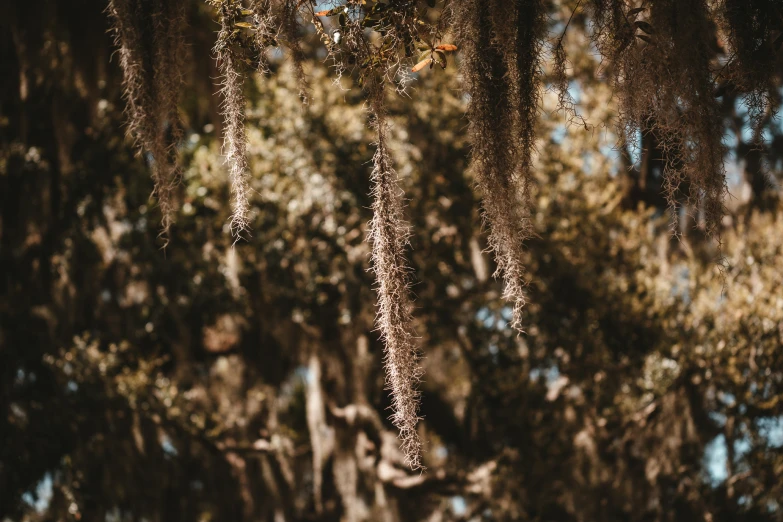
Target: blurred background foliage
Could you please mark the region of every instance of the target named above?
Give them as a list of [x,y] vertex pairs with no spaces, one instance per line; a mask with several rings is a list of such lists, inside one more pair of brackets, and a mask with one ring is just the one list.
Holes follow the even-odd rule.
[[[0,5],[0,442],[0,518],[11,521],[492,521],[656,521],[783,520],[783,278],[783,219],[778,199],[783,133],[775,120],[765,122],[766,151],[755,148],[741,101],[723,94],[732,212],[723,220],[722,253],[705,237],[698,217],[682,220],[682,240],[672,239],[653,136],[644,136],[628,149],[615,149],[615,107],[603,71],[582,31],[569,31],[565,43],[571,64],[570,91],[587,126],[569,125],[553,91],[544,96],[536,162],[537,236],[528,246],[531,303],[527,309],[527,336],[513,334],[480,223],[478,198],[468,173],[464,98],[455,67],[421,73],[406,96],[389,98],[393,151],[408,199],[417,329],[425,355],[421,430],[428,472],[412,474],[404,467],[388,411],[365,238],[369,212],[369,164],[373,151],[362,93],[347,75],[337,87],[320,57],[317,38],[309,34],[311,103],[302,107],[294,77],[282,54],[272,54],[271,73],[248,82],[247,126],[253,193],[252,238],[235,244],[227,230],[228,192],[222,161],[215,64],[209,52],[217,27],[202,1],[189,5],[188,87],[182,110],[188,131],[180,149],[185,167],[179,214],[167,248],[162,250],[148,167],[126,138],[117,64],[101,0],[33,0]],[[560,31],[577,2],[556,3],[553,34]],[[575,26],[589,23],[577,12]]]

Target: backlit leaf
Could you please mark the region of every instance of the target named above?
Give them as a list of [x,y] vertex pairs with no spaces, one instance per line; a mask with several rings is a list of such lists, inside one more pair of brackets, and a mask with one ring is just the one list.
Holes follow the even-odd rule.
[[432,62],[432,59],[433,58],[429,57],[425,59],[416,64],[411,70],[413,73],[418,72],[424,68]]

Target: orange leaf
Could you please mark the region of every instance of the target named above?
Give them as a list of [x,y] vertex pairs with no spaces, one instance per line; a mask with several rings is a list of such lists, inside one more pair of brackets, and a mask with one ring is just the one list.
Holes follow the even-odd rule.
[[417,72],[421,70],[432,62],[432,58],[426,58],[418,63],[412,68],[412,72]]
[[435,47],[435,49],[436,49],[449,52],[451,51],[455,51],[458,49],[456,45],[450,44],[442,44]]

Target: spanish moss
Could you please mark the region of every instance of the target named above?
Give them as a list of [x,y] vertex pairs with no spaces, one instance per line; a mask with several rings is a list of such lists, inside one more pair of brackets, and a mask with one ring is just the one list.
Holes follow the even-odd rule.
[[182,79],[184,8],[169,0],[149,0],[137,4],[124,0],[112,0],[109,5],[109,13],[114,23],[115,40],[119,49],[120,63],[123,70],[123,87],[129,124],[129,134],[139,143],[140,151],[145,151],[151,156],[152,174],[155,186],[154,192],[162,213],[162,237],[167,238],[176,210],[174,202],[174,191],[180,176],[176,147],[182,136],[182,127],[178,111]]
[[778,34],[780,21],[779,16],[780,2],[773,0],[723,0],[721,7],[721,25],[727,36],[731,57],[721,72],[721,80],[729,89],[742,94],[757,141],[759,140],[762,125],[774,116],[777,109],[774,77],[775,73],[776,52],[783,41]]
[[[575,4],[559,38],[554,41],[551,67],[543,60],[552,3],[547,0],[466,0],[414,2],[358,1],[301,2],[296,0],[205,0],[216,11],[220,28],[214,49],[220,70],[224,149],[231,195],[230,230],[237,239],[249,233],[251,208],[245,122],[245,81],[250,73],[276,73],[279,63],[270,49],[287,53],[302,102],[312,100],[305,65],[310,63],[311,43],[320,40],[318,59],[331,65],[337,85],[346,74],[366,96],[376,136],[372,176],[373,215],[369,233],[378,297],[377,325],[385,346],[386,380],[393,400],[393,422],[400,431],[405,457],[413,468],[421,467],[421,445],[417,431],[420,370],[418,348],[413,328],[410,275],[404,255],[409,233],[404,217],[404,204],[389,150],[384,91],[386,87],[413,97],[415,90],[406,88],[418,74],[435,74],[448,67],[452,53],[461,53],[460,72],[467,95],[468,136],[471,147],[470,169],[482,198],[482,217],[503,289],[502,294],[511,306],[511,327],[521,334],[527,282],[525,242],[535,235],[532,223],[537,132],[542,101],[542,70],[551,69],[560,109],[569,120],[591,127],[579,114],[571,94],[565,40],[568,29],[587,24],[602,59],[598,75],[608,75],[618,104],[619,136],[643,137],[655,143],[661,174],[655,198],[671,211],[673,231],[683,210],[692,214],[708,237],[720,240],[726,188],[722,116],[717,85],[727,85],[746,100],[756,138],[760,138],[762,125],[775,114],[774,46],[779,47],[774,0],[758,0],[747,5],[737,0],[657,0],[653,1],[589,0],[556,3],[561,8]],[[178,113],[184,15],[175,0],[111,0],[110,9],[116,28],[131,132],[151,158],[155,189],[163,214],[163,230],[167,233],[174,215],[174,190],[181,174],[176,158],[183,127]],[[714,35],[723,36],[732,55],[722,61]],[[306,23],[316,31],[310,42]]]
[[725,151],[722,141],[722,124],[718,103],[714,96],[715,84],[710,66],[715,50],[709,37],[714,31],[707,3],[703,0],[658,0],[649,9],[641,8],[626,11],[622,2],[602,0],[594,3],[598,48],[612,60],[614,80],[621,109],[620,119],[627,136],[633,136],[638,131],[653,132],[665,157],[663,169],[665,195],[672,210],[672,229],[676,231],[678,210],[683,204],[693,216],[703,215],[706,235],[718,238],[720,222],[724,212],[723,201],[726,192],[723,159]]
[[167,236],[176,208],[173,202],[176,186],[181,182],[181,168],[177,158],[177,147],[183,137],[183,127],[179,112],[179,105],[183,75],[185,9],[183,4],[175,0],[161,0],[156,3],[156,10],[152,18],[154,27],[153,42],[154,47],[153,66],[156,83],[155,95],[158,118],[164,118],[159,123],[160,145],[160,152],[156,157],[159,180],[157,191],[163,215],[164,232]]
[[295,77],[297,81],[299,90],[299,96],[303,104],[308,104],[310,96],[307,77],[303,65],[305,58],[300,41],[298,15],[298,4],[302,3],[295,0],[284,0],[282,8],[282,17],[281,31],[287,42],[288,47],[291,53],[291,61]]
[[392,421],[399,430],[402,448],[407,464],[413,469],[421,469],[421,443],[416,427],[418,421],[419,395],[418,386],[422,373],[418,363],[419,357],[416,339],[412,325],[410,286],[410,271],[403,253],[408,245],[409,227],[404,218],[403,193],[399,186],[388,145],[388,127],[384,105],[384,85],[379,82],[371,84],[369,108],[377,136],[372,175],[373,217],[369,226],[368,240],[372,243],[372,269],[376,277],[378,304],[376,323],[385,345],[386,382],[392,396]]
[[[535,40],[536,31],[518,30],[512,73],[504,52],[505,43],[498,40],[497,27],[493,27],[493,21],[503,20],[503,9],[494,3],[491,14],[478,0],[463,0],[455,4],[454,19],[458,21],[457,32],[462,52],[461,70],[466,91],[470,94],[470,103],[467,111],[472,148],[472,166],[478,186],[483,195],[484,218],[489,228],[488,242],[494,252],[497,265],[495,276],[502,276],[504,283],[504,297],[512,303],[512,326],[520,331],[522,324],[522,310],[526,301],[523,241],[531,236],[531,226],[527,216],[530,209],[520,204],[528,199],[530,158],[532,151],[538,97],[537,56],[521,56],[526,51],[540,52],[540,43]],[[524,8],[518,14],[524,17]]]
[[245,114],[246,103],[244,92],[244,73],[241,69],[241,64],[235,55],[229,41],[233,25],[233,14],[229,6],[224,6],[222,17],[222,25],[217,45],[215,49],[222,78],[222,111],[224,122],[223,152],[228,170],[232,209],[229,225],[232,233],[237,240],[244,234],[249,232],[250,196],[249,176],[246,153]]
[[278,34],[280,29],[273,8],[272,0],[255,0],[252,4],[252,16],[254,27],[254,37],[257,50],[257,55],[256,68],[260,73],[267,74],[270,72],[268,58],[266,52],[266,48],[277,43]]
[[508,16],[508,7],[498,7],[494,9],[497,14],[505,14],[497,17],[499,23],[505,22],[513,34],[514,46],[505,46],[515,109],[518,120],[516,124],[517,131],[518,177],[525,186],[531,178],[530,170],[535,143],[539,111],[541,74],[541,55],[546,32],[547,17],[544,2],[540,0],[516,0],[514,4],[515,16]]

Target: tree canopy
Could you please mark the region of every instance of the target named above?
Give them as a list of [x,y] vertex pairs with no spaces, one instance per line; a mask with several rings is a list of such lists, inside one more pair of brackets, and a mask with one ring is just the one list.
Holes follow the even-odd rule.
[[3,67],[7,81],[0,94],[1,247],[4,447],[0,452],[0,515],[15,520],[779,520],[783,468],[781,227],[778,181],[783,131],[778,125],[783,6],[778,0],[379,1],[315,2],[288,0],[78,0],[36,0],[1,8]]

